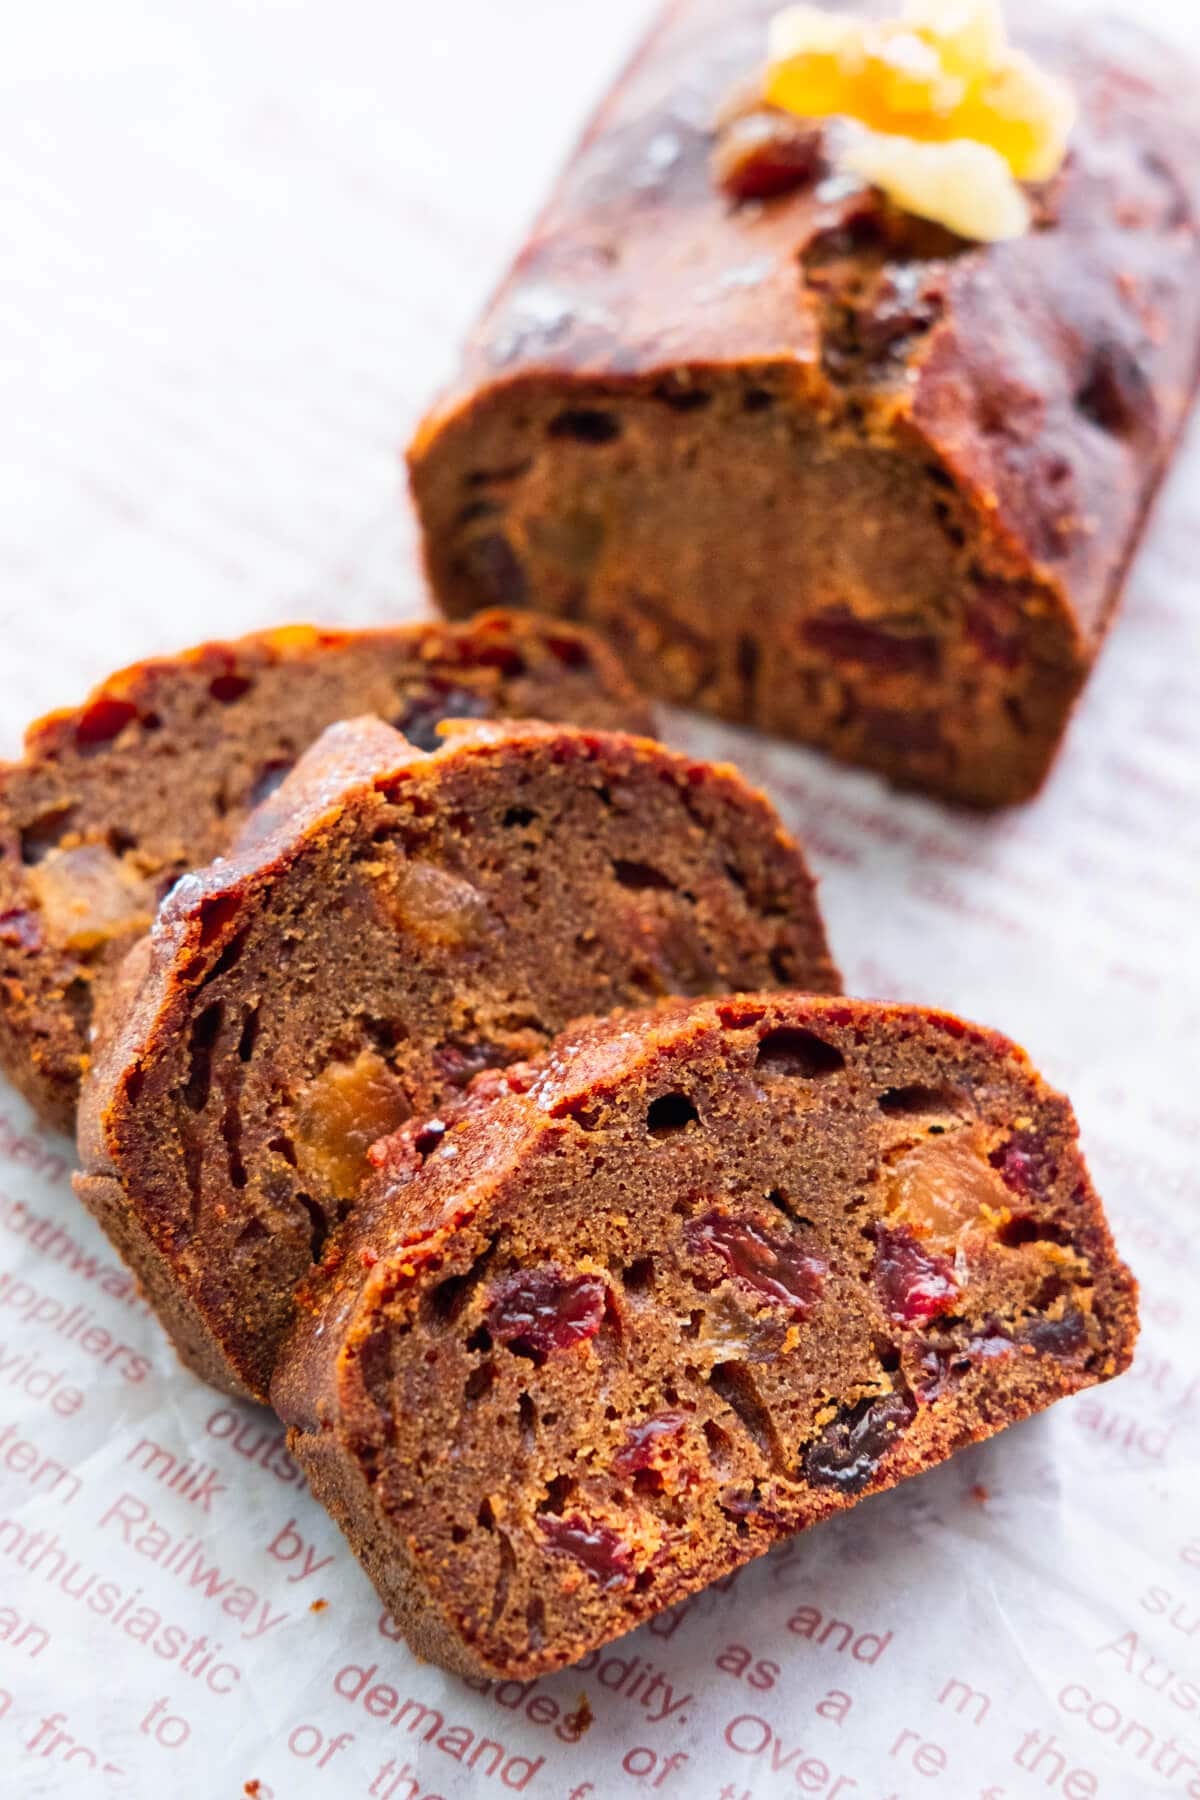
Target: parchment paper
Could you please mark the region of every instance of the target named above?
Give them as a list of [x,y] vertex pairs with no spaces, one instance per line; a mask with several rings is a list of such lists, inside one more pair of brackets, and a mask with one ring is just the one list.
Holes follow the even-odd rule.
[[[564,1676],[482,1692],[412,1660],[335,1531],[307,1494],[269,1415],[230,1405],[182,1373],[110,1251],[70,1196],[71,1146],[38,1130],[16,1095],[0,1089],[0,1791],[17,1796],[498,1796],[854,1800],[1200,1795],[1200,1367],[1197,1320],[1200,781],[1200,441],[1194,433],[1163,498],[1121,616],[1045,797],[1015,815],[975,822],[755,737],[677,718],[674,741],[736,757],[801,830],[819,873],[834,945],[853,991],[942,1003],[1013,1033],[1075,1101],[1097,1181],[1144,1292],[1144,1334],[1134,1371],[816,1532]],[[364,622],[417,614],[424,606],[395,455],[573,134],[647,13],[641,0],[457,0],[431,8],[403,0],[51,2],[6,12],[0,54],[0,570],[0,748],[12,754],[24,722],[132,657],[292,618]],[[1194,42],[1190,9],[1140,6]]]

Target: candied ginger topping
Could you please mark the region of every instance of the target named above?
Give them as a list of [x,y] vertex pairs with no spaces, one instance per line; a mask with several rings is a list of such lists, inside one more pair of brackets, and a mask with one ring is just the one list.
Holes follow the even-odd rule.
[[838,161],[882,190],[904,209],[980,242],[1017,237],[1029,227],[1030,210],[1019,182],[1049,179],[1061,165],[1076,111],[1071,91],[1024,52],[1009,45],[998,0],[904,0],[899,19],[866,20],[829,13],[808,3],[788,7],[770,22],[767,65],[758,96],[758,104],[806,121],[837,116],[856,124]]

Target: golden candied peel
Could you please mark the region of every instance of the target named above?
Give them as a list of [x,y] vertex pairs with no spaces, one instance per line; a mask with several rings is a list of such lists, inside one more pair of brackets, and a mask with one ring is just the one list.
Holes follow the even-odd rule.
[[1029,226],[1030,211],[1020,181],[1048,179],[1061,165],[1075,114],[1075,102],[1065,85],[1008,42],[998,0],[904,0],[899,19],[865,20],[827,13],[807,3],[790,7],[772,19],[760,99],[769,107],[806,120],[838,116],[855,125],[839,158],[843,166],[879,187],[906,210],[980,242],[1020,236]]

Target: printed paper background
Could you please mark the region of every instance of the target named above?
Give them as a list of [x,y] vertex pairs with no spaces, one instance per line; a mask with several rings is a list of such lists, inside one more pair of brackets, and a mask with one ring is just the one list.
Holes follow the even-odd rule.
[[[268,1414],[230,1405],[183,1374],[69,1187],[70,1145],[37,1129],[17,1096],[0,1088],[0,1791],[7,1795],[239,1796],[410,1799],[525,1792],[542,1800],[668,1795],[707,1800],[1200,1796],[1200,1371],[1196,1265],[1200,1218],[1200,806],[1200,436],[1195,431],[1162,500],[1121,616],[1046,795],[1016,815],[972,822],[796,751],[680,718],[674,741],[736,757],[802,832],[819,873],[834,946],[853,991],[942,1003],[1011,1032],[1074,1098],[1097,1181],[1144,1292],[1143,1340],[1133,1372],[805,1538],[564,1676],[484,1692],[412,1661],[338,1535],[308,1496]],[[368,622],[419,614],[423,603],[395,456],[576,130],[649,11],[643,0],[256,0],[46,0],[0,21],[0,753],[14,754],[25,721],[142,654],[286,620]],[[1179,38],[1200,42],[1192,8],[1139,6]]]

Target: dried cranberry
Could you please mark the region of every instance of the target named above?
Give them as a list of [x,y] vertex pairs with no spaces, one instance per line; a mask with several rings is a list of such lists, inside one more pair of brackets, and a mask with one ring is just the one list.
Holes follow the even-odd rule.
[[1034,1130],[1020,1130],[990,1153],[989,1160],[1009,1189],[1026,1199],[1042,1191],[1052,1182],[1057,1171],[1057,1165],[1044,1138]]
[[137,709],[131,702],[107,696],[101,696],[88,705],[79,716],[75,730],[76,742],[80,748],[97,747],[117,737],[126,725],[137,716]]
[[723,1258],[733,1274],[755,1290],[789,1306],[798,1317],[804,1317],[820,1297],[829,1265],[822,1259],[805,1251],[796,1242],[770,1235],[750,1219],[733,1219],[714,1210],[688,1222],[684,1232],[690,1249],[696,1252],[714,1252]]
[[570,1556],[590,1573],[604,1590],[627,1584],[633,1576],[632,1548],[620,1533],[611,1527],[590,1522],[579,1513],[562,1516],[536,1514],[537,1523],[551,1550]]
[[35,912],[22,909],[13,909],[0,914],[0,942],[15,948],[33,952],[40,951],[44,942],[39,919]]
[[765,199],[793,190],[812,181],[821,167],[821,138],[819,129],[779,111],[763,109],[732,120],[719,135],[713,157],[713,172],[718,187],[736,202]]
[[945,1257],[930,1251],[906,1228],[892,1229],[881,1225],[876,1228],[877,1245],[873,1273],[876,1289],[882,1305],[890,1318],[902,1324],[920,1324],[950,1309],[959,1294],[952,1263]]
[[605,1282],[598,1276],[573,1274],[551,1264],[535,1269],[513,1271],[495,1284],[488,1304],[488,1324],[494,1336],[516,1352],[539,1357],[581,1343],[595,1335],[603,1319],[607,1294]]
[[937,639],[925,634],[904,634],[861,619],[846,610],[818,615],[802,623],[801,634],[807,643],[838,661],[856,662],[879,670],[930,674],[936,671],[938,656]]
[[864,739],[872,747],[893,754],[930,754],[941,751],[944,746],[938,715],[895,708],[868,707],[861,710],[860,717]]
[[837,1417],[807,1446],[802,1459],[803,1475],[811,1486],[832,1488],[846,1495],[856,1495],[868,1485],[882,1460],[914,1416],[915,1408],[909,1396],[894,1393],[874,1399],[864,1400]]
[[684,1415],[674,1412],[665,1412],[653,1416],[630,1428],[627,1434],[625,1443],[613,1458],[612,1471],[619,1475],[632,1475],[653,1465],[657,1447],[662,1440],[678,1433],[685,1424]]
[[414,697],[392,723],[410,742],[423,751],[432,752],[439,747],[438,727],[443,720],[450,718],[485,718],[491,715],[492,709],[486,697],[481,693],[460,687],[434,683],[423,693]]
[[1040,1353],[1056,1357],[1065,1358],[1074,1356],[1087,1347],[1088,1339],[1085,1319],[1078,1310],[1070,1309],[1059,1319],[1034,1319],[1020,1331],[1019,1338]]

